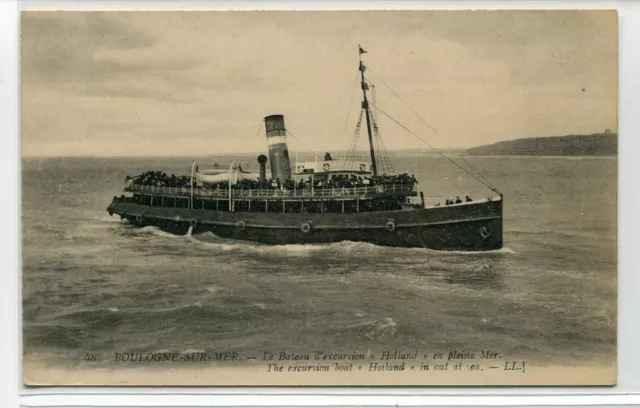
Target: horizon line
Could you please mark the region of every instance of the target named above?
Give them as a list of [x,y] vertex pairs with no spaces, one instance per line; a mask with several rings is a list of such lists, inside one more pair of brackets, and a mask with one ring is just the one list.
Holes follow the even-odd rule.
[[[167,158],[174,157],[178,158],[231,156],[238,155],[254,155],[265,154],[265,151],[259,151],[249,152],[245,151],[243,152],[224,152],[216,154],[205,155],[201,154],[176,154],[130,155],[118,155],[80,154],[76,155],[72,154],[58,155],[21,154],[20,158],[48,158],[65,157],[88,158]],[[400,153],[410,151],[431,152],[437,155],[439,153],[431,148],[404,148],[402,149],[387,149],[387,152]],[[297,151],[293,154],[326,154],[327,149],[319,150]],[[463,147],[465,148],[438,148],[439,151],[465,151],[472,148]],[[335,150],[328,152],[332,154],[348,152],[348,150]],[[363,152],[363,154],[368,154],[368,152]]]
[[[559,138],[581,136],[586,137],[600,135],[606,135],[619,136],[618,130],[607,129],[610,131],[605,131],[590,133],[573,133],[557,136],[533,136],[502,140],[496,142],[473,146],[461,147],[453,147],[449,146],[443,147],[433,147],[429,146],[421,147],[414,147],[394,149],[386,148],[387,152],[426,151],[430,151],[438,154],[438,151],[446,152],[459,151],[467,151],[475,148],[486,147],[506,142],[530,139],[538,139]],[[116,154],[112,155],[88,154],[82,154],[76,155],[72,154],[62,155],[30,154],[24,154],[20,153],[20,158],[49,158],[60,157],[97,158],[155,158],[178,157],[214,157],[224,155],[241,155],[264,154],[265,150],[249,152],[245,151],[241,152],[223,152],[204,156],[200,155],[180,154],[131,155]],[[296,151],[292,153],[312,154],[315,153],[324,154],[328,150],[323,149],[319,150]],[[337,152],[344,153],[350,150],[341,148],[336,150],[332,150],[331,153]],[[365,150],[361,151],[365,154],[369,152]]]

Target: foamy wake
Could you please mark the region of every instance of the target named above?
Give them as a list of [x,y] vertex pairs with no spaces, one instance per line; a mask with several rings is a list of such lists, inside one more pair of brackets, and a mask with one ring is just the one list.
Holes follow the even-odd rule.
[[[216,236],[210,232],[187,237],[190,241],[207,248],[219,250],[223,252],[243,251],[259,254],[268,254],[288,256],[307,256],[317,252],[328,251],[349,251],[352,247],[363,245],[362,243],[346,242],[327,244],[302,244],[268,245],[250,242],[230,241]],[[377,246],[370,244],[363,244],[366,245]]]
[[483,263],[481,264],[468,264],[459,262],[449,263],[433,261],[422,263],[418,263],[404,266],[408,269],[420,270],[452,272],[472,274],[481,274],[490,272],[492,268],[490,264]]
[[514,250],[507,248],[489,251],[443,251],[424,248],[396,248],[379,246],[371,243],[346,241],[324,244],[299,244],[269,245],[243,241],[234,241],[221,238],[210,232],[194,235],[191,226],[186,235],[177,235],[165,232],[156,227],[147,226],[135,230],[132,235],[142,237],[153,235],[161,237],[188,241],[206,248],[223,252],[249,252],[262,255],[302,256],[308,256],[315,253],[326,252],[333,254],[364,256],[374,254],[380,255],[380,251],[393,252],[401,256],[409,253],[415,255],[416,253],[425,254],[487,255],[496,254],[515,254]]
[[132,231],[134,231],[132,235],[140,237],[155,236],[166,238],[175,239],[184,239],[184,236],[182,236],[163,231],[155,226],[144,226],[146,227],[137,228]]
[[445,254],[473,255],[481,255],[485,254],[489,255],[494,254],[515,254],[516,252],[510,248],[505,247],[496,250],[482,251],[467,251],[445,250],[438,250],[418,248],[413,248],[410,250],[428,251],[436,253]]
[[346,331],[359,334],[369,339],[376,339],[380,340],[389,339],[395,337],[397,333],[397,325],[393,318],[389,317],[385,317],[378,320],[367,321],[345,326],[337,331]]
[[99,218],[99,221],[102,223],[119,224],[123,221],[117,216],[103,216]]
[[74,223],[68,231],[63,236],[64,239],[68,241],[74,241],[75,239],[87,237],[88,238],[94,238],[97,231],[104,230],[114,230],[121,222],[118,217],[113,217],[103,216],[85,220],[87,222],[82,222]]

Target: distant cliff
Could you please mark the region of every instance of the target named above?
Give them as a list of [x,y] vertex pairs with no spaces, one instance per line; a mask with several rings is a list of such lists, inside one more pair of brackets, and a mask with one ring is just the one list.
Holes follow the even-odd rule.
[[471,156],[519,155],[548,156],[606,156],[617,155],[617,133],[598,133],[600,134],[582,135],[573,135],[553,137],[545,137],[518,139],[500,142],[468,149],[465,154]]

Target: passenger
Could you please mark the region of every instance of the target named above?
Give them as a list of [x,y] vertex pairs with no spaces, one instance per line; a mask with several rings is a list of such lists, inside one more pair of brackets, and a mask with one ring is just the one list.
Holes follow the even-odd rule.
[[332,159],[331,154],[328,152],[325,153],[324,161],[331,161]]
[[472,202],[473,200],[467,195],[465,199],[466,202]]
[[462,201],[459,196],[457,196],[455,201],[455,205],[456,204],[462,203]]
[[451,205],[452,203],[452,201],[450,199],[446,199],[445,204],[447,206]]

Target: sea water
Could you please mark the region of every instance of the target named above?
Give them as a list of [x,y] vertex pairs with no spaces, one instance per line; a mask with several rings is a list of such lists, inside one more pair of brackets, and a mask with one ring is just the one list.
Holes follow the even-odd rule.
[[[424,249],[387,248],[366,243],[344,242],[321,245],[272,246],[222,239],[209,233],[174,236],[152,227],[136,228],[108,215],[105,209],[114,195],[121,195],[125,177],[151,169],[188,175],[192,158],[27,158],[22,161],[22,244],[24,359],[42,364],[81,366],[87,353],[151,353],[167,350],[183,352],[222,350],[226,352],[359,353],[372,350],[475,351],[487,349],[515,358],[558,363],[614,361],[616,349],[616,228],[617,160],[611,158],[468,157],[464,163],[499,188],[504,195],[504,249],[485,253],[443,252]],[[428,206],[452,197],[485,198],[496,194],[442,158],[397,153],[391,157],[396,171],[416,175]],[[253,163],[254,157],[238,158]]]

